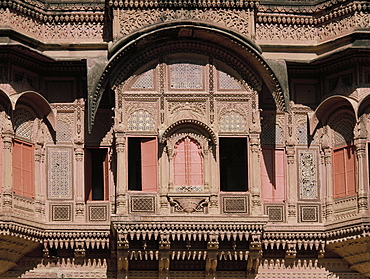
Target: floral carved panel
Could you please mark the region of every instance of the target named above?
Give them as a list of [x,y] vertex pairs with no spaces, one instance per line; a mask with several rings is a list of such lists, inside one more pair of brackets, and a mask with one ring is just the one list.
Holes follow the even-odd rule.
[[180,20],[197,20],[212,23],[233,29],[241,33],[250,37],[251,35],[251,26],[250,21],[251,17],[248,11],[243,10],[225,9],[211,9],[207,10],[195,9],[183,9],[179,10],[165,9],[149,9],[143,10],[132,9],[128,10],[118,10],[119,29],[117,32],[121,37],[129,34],[141,28],[155,24],[164,22]]
[[299,151],[299,157],[298,155],[299,163],[299,193],[300,199],[317,199],[318,197],[317,169],[316,162],[316,155],[315,151],[310,151]]

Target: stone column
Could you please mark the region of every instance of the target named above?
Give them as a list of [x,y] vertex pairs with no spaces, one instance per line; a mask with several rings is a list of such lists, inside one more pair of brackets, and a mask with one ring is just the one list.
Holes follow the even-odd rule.
[[116,131],[115,134],[116,145],[117,167],[117,171],[116,178],[117,176],[116,195],[116,214],[127,214],[128,212],[127,204],[126,199],[127,186],[126,163],[125,157],[126,143],[126,138],[124,133],[120,131]]
[[355,140],[357,163],[357,168],[356,187],[358,195],[358,205],[359,213],[364,214],[367,212],[368,208],[367,192],[368,184],[367,157],[366,154],[366,142],[367,144],[366,138],[360,138]]
[[249,164],[250,168],[250,183],[251,205],[251,215],[262,215],[262,208],[261,185],[260,161],[260,134],[255,132],[250,134],[250,160]]
[[12,131],[8,130],[2,133],[3,143],[2,165],[3,169],[2,171],[3,175],[2,187],[3,197],[3,210],[7,208],[11,210],[12,204],[12,147],[13,139],[14,135]]
[[323,156],[325,168],[326,178],[325,182],[326,186],[326,211],[325,216],[328,221],[333,220],[334,206],[333,190],[332,175],[332,151],[330,147],[323,147],[322,156]]
[[170,213],[170,208],[169,203],[167,198],[169,186],[170,186],[170,157],[172,153],[172,149],[168,149],[164,144],[162,144],[160,149],[158,149],[162,152],[162,156],[158,156],[160,157],[159,162],[159,173],[160,177],[159,194],[160,212],[158,213],[165,215]]
[[287,143],[286,147],[287,163],[287,179],[286,183],[287,187],[287,206],[288,206],[287,210],[288,223],[296,223],[297,221],[297,185],[299,184],[296,175],[297,169],[295,161],[295,146],[291,143]]
[[38,144],[35,145],[34,156],[34,170],[35,200],[35,212],[36,216],[39,216],[36,218],[41,218],[42,210],[42,188],[41,177],[41,173],[42,163],[41,165],[42,157],[42,148],[43,147]]
[[85,187],[84,164],[84,155],[83,144],[81,143],[76,143],[75,150],[74,149],[75,155],[75,179],[74,177],[75,199],[76,206],[75,213],[75,220],[78,221],[84,221],[85,219]]

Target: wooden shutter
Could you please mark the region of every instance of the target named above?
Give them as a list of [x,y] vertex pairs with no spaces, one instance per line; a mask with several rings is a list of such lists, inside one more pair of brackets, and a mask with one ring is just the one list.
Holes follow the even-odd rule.
[[[3,184],[3,160],[2,162],[3,158],[3,141],[1,137],[0,138],[0,151],[1,149],[0,156],[0,189],[3,189],[2,188]],[[0,193],[1,191],[3,190],[0,190]]]
[[334,194],[334,198],[338,198],[346,196],[353,195],[356,193],[356,187],[355,182],[356,184],[355,173],[355,150],[354,146],[348,146],[333,151],[333,172]]
[[284,150],[280,149],[275,150],[273,149],[263,149],[262,152],[261,168],[262,188],[262,196],[264,201],[271,202],[280,202],[284,201],[285,197],[285,154]]
[[155,138],[145,138],[141,140],[141,164],[142,186],[142,191],[149,192],[157,192],[157,146]]
[[23,195],[22,176],[22,145],[20,142],[14,141],[13,146],[12,155],[12,163],[13,167],[12,171],[13,183],[13,190],[15,194],[19,195]]
[[85,190],[86,200],[92,200],[92,155],[90,150],[86,149],[85,152]]
[[189,139],[187,139],[187,146],[188,146],[187,150],[188,154],[187,159],[188,157],[188,161],[187,163],[189,167],[188,168],[189,173],[188,174],[188,181],[190,186],[200,186],[204,184],[203,179],[203,159],[199,149],[199,146],[194,142]]
[[346,148],[344,156],[345,156],[346,172],[346,194],[349,195],[354,195],[356,192],[356,188],[355,169],[355,147],[353,146],[346,147]]
[[104,162],[103,162],[104,182],[104,200],[109,200],[109,161],[108,150],[105,155]]
[[179,186],[185,186],[187,185],[186,180],[186,156],[185,145],[185,141],[183,140],[177,145],[175,149],[174,164],[174,185]]
[[203,159],[198,146],[194,141],[189,138],[184,138],[176,147],[174,161],[174,184],[177,186],[199,186],[204,184],[203,179]]
[[13,170],[13,189],[14,193],[20,195],[31,198],[34,197],[34,178],[33,174],[34,166],[34,156],[33,145],[24,143],[18,141],[14,141],[13,146],[12,154],[13,154],[12,160]]
[[34,197],[34,184],[33,177],[34,159],[33,161],[34,156],[33,145],[23,144],[22,147],[22,170],[23,188],[24,196],[30,198]]

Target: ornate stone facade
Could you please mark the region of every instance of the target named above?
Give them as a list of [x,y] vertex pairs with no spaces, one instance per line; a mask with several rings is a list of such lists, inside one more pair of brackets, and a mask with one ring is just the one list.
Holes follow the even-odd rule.
[[370,102],[369,4],[365,1],[313,1],[309,0],[283,1],[183,1],[132,1],[0,0],[0,229],[0,278],[277,278],[366,278],[370,276],[369,238]]

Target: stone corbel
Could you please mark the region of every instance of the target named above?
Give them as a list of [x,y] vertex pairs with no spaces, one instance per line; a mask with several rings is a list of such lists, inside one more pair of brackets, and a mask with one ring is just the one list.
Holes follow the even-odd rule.
[[253,235],[250,237],[252,237],[251,241],[249,245],[249,254],[247,262],[247,274],[252,275],[257,274],[260,261],[261,261],[262,255],[262,244],[260,239],[260,235]]

